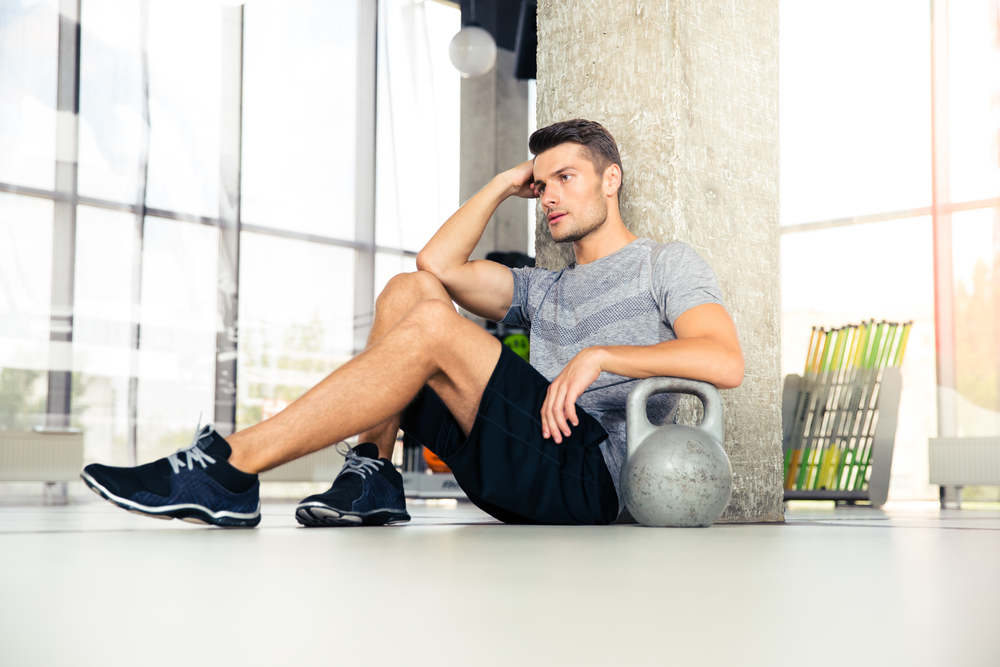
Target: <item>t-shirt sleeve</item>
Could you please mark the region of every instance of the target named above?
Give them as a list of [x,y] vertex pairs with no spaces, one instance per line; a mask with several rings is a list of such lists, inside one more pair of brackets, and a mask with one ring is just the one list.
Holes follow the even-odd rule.
[[538,270],[530,267],[511,268],[513,279],[513,294],[511,304],[507,312],[500,322],[508,325],[517,326],[528,329],[531,324],[528,314],[528,300],[530,288],[531,276]]
[[715,272],[690,245],[682,242],[673,242],[662,247],[661,251],[653,255],[653,284],[654,296],[667,323],[672,329],[676,319],[686,311],[700,305],[712,303],[724,305],[721,292]]

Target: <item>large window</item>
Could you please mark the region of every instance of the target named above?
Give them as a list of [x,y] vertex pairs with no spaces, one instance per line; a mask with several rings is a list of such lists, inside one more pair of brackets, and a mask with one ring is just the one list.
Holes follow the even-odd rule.
[[454,130],[459,124],[460,81],[444,47],[461,28],[460,13],[438,2],[415,3],[408,0],[386,0],[380,3],[379,24],[377,159],[377,205],[376,243],[384,250],[376,257],[376,283],[379,288],[396,272],[414,270],[413,256],[459,205],[459,133]]
[[239,427],[251,426],[296,398],[350,358],[354,331],[354,294],[351,288],[355,271],[354,252],[350,248],[290,239],[275,239],[259,233],[244,232],[241,239],[240,310],[241,341],[238,374],[239,408],[237,414]]
[[802,373],[811,326],[839,326],[864,319],[915,321],[902,368],[903,386],[889,499],[933,499],[938,490],[928,484],[927,440],[951,428],[954,435],[1000,435],[997,367],[1000,363],[1000,347],[997,343],[1000,228],[1000,39],[996,0],[964,0],[950,3],[901,0],[855,1],[830,5],[782,1],[780,57],[781,159],[782,373]]
[[57,0],[5,2],[0,6],[0,181],[37,188],[52,189],[55,177],[56,105],[59,12]]
[[0,193],[0,370],[0,423],[13,430],[43,425],[47,391],[48,350],[52,265],[52,233],[53,203],[49,201]]
[[[55,0],[7,0],[0,10],[0,430],[62,424],[84,430],[86,459],[121,464],[157,459],[189,441],[197,422],[234,420],[237,429],[258,422],[296,398],[358,350],[371,319],[374,293],[396,272],[413,269],[416,251],[458,203],[459,73],[447,62],[447,44],[460,25],[458,5],[418,0],[298,0],[287,2],[206,3],[195,0],[79,0],[79,48],[60,49],[60,6]],[[50,385],[70,387],[70,414],[52,414]],[[235,352],[225,352],[220,341],[236,342]]]
[[332,2],[247,4],[245,16],[242,205],[243,222],[346,240],[355,239],[358,78],[358,8],[355,0]]

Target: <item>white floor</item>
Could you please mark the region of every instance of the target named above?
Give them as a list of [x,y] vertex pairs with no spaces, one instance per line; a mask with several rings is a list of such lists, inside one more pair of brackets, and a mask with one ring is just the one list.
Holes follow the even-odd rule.
[[515,527],[497,524],[465,503],[450,507],[411,503],[412,523],[388,528],[302,529],[294,522],[291,503],[266,503],[261,527],[253,530],[222,530],[138,517],[99,501],[62,506],[0,506],[0,665],[600,665],[1000,665],[1000,511],[941,511],[931,504],[898,505],[887,509],[794,507],[783,525],[717,525],[707,529]]

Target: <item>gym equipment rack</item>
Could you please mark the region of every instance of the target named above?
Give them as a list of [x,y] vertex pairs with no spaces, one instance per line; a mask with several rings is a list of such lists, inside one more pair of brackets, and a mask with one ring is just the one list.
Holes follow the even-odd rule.
[[900,366],[912,323],[899,324],[870,321],[829,330],[813,327],[804,375],[791,374],[785,377],[782,404],[785,500],[833,500],[849,504],[865,502],[877,507],[884,504],[887,497],[901,386]]

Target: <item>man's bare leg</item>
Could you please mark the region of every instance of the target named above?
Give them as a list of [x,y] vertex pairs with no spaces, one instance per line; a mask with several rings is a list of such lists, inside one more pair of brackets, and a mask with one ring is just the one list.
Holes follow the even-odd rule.
[[[438,299],[450,305],[452,303],[449,295],[439,280],[428,272],[418,271],[413,273],[400,274],[391,279],[376,300],[373,322],[367,341],[366,349],[370,348],[377,342],[417,304],[428,299]],[[401,415],[397,413],[381,424],[358,435],[358,442],[373,442],[378,445],[380,458],[392,459]]]
[[357,433],[386,436],[390,429],[394,441],[399,414],[425,384],[429,384],[441,398],[466,433],[471,429],[482,394],[500,355],[501,344],[480,327],[460,316],[449,302],[434,297],[417,302],[394,326],[380,321],[385,331],[375,344],[333,373],[276,416],[227,438],[233,450],[229,462],[240,470],[257,473],[323,448]]

